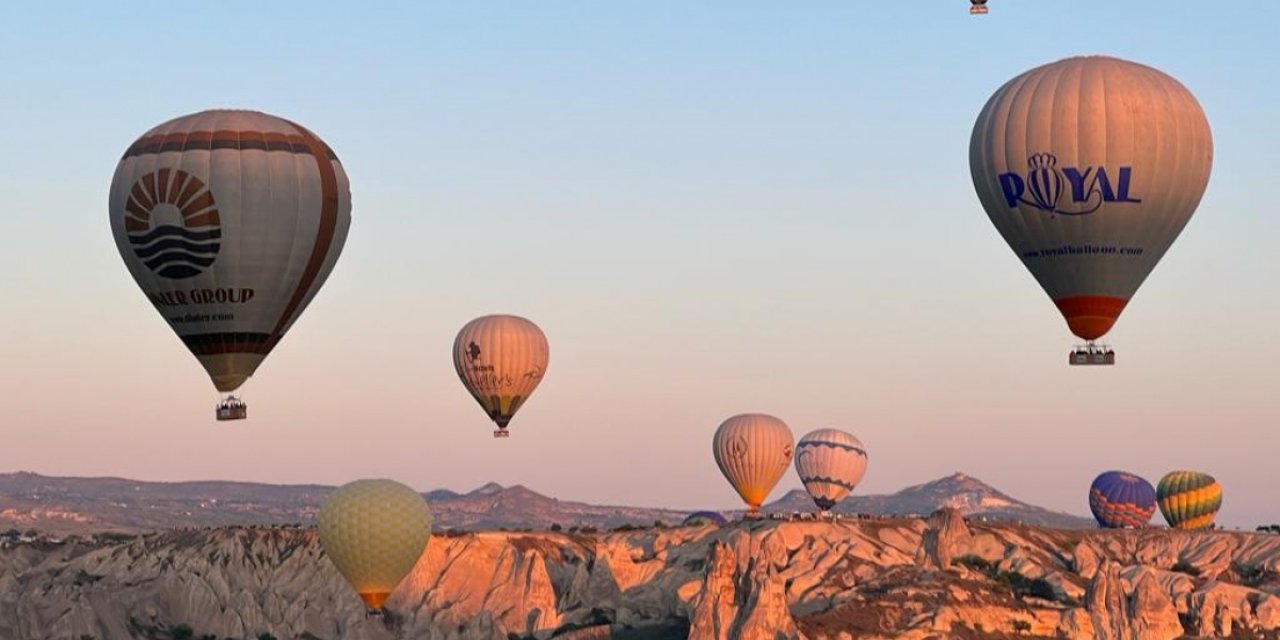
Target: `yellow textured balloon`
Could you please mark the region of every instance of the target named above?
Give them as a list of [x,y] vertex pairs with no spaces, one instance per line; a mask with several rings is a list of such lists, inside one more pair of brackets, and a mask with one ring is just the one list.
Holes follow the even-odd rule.
[[319,529],[321,544],[329,558],[371,610],[380,610],[391,592],[413,568],[424,551],[430,537],[432,517],[426,501],[411,488],[391,480],[370,479],[354,481],[339,488],[326,499],[319,515]]

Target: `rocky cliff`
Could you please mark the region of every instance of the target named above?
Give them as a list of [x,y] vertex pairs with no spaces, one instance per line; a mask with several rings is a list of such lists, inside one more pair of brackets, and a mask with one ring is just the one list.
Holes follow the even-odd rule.
[[1226,532],[1130,531],[1073,531],[968,522],[955,510],[942,510],[925,519],[824,522],[749,522],[722,527],[653,529],[589,535],[550,533],[475,533],[434,537],[416,569],[391,598],[387,617],[368,617],[323,555],[313,530],[237,528],[163,533],[110,542],[27,543],[0,549],[0,637],[17,640],[52,638],[174,638],[194,630],[194,637],[316,639],[698,638],[703,639],[1067,637],[1074,638],[1276,637],[1280,624],[1280,536]]

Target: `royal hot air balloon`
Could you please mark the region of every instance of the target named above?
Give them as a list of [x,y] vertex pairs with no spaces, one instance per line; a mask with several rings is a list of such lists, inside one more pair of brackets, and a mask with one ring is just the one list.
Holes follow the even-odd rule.
[[[315,296],[333,268],[344,245],[350,222],[351,202],[347,177],[332,150],[312,132],[290,121],[260,112],[217,110],[182,116],[149,130],[126,150],[116,168],[109,195],[110,224],[119,253],[143,293],[209,374],[217,390],[229,395],[250,378]],[[218,419],[245,418],[245,404],[229,396],[219,407]]]
[[540,383],[546,371],[549,360],[549,348],[545,335],[535,324],[524,318],[511,315],[489,315],[468,322],[457,335],[453,349],[453,359],[456,371],[463,384],[498,427],[493,437],[508,437],[507,427],[512,418]]
[[432,518],[429,508],[423,497],[409,487],[394,481],[382,479],[356,480],[339,488],[326,498],[318,518],[320,541],[327,556],[371,611],[381,611],[389,595],[414,567],[423,553],[430,538]]
[[834,429],[821,429],[809,433],[802,437],[796,447],[795,466],[798,474],[807,491],[819,509],[824,512],[831,510],[835,505],[852,491],[865,475],[867,464],[866,449],[859,439],[845,432]]
[[722,472],[747,505],[749,515],[756,516],[769,493],[785,472],[791,461],[794,443],[793,435],[785,423],[775,417],[763,414],[743,414],[731,417],[720,425],[713,438],[713,453],[717,464]]
[[681,527],[718,526],[722,526],[727,524],[727,520],[720,513],[711,511],[697,511],[689,514],[681,523]]
[[1156,508],[1156,492],[1150,483],[1137,475],[1121,471],[1108,471],[1101,474],[1094,479],[1089,492],[1089,506],[1100,526],[1104,528],[1140,528],[1146,526]]
[[1072,353],[1071,364],[1113,364],[1115,354],[1093,343],[1110,330],[1124,308],[1187,223],[1201,199],[1209,179],[1213,148],[1209,125],[1195,97],[1175,79],[1151,67],[1101,56],[1072,58],[1035,68],[1014,78],[995,92],[980,113],[971,136],[970,163],[974,187],[992,223],[1060,310],[1072,332],[1089,343]]
[[1170,527],[1189,530],[1210,528],[1221,506],[1222,500],[1222,489],[1216,480],[1208,474],[1194,471],[1172,471],[1163,477],[1158,484],[1156,492],[1160,510]]

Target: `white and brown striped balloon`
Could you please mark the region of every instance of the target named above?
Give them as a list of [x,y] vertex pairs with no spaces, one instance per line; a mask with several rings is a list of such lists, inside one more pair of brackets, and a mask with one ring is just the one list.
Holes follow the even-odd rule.
[[232,392],[251,376],[315,296],[338,260],[350,226],[351,198],[347,176],[333,151],[311,131],[286,119],[251,111],[211,110],[176,118],[149,130],[126,150],[117,166],[109,194],[110,225],[120,254],[136,283],[202,365],[219,391]]
[[807,491],[820,510],[828,511],[851,492],[866,474],[867,456],[863,443],[851,434],[835,429],[821,429],[809,433],[802,437],[796,448],[795,461],[796,470]]
[[729,418],[720,425],[713,438],[713,452],[717,465],[753,513],[757,512],[773,488],[786,471],[791,462],[794,440],[792,433],[786,424],[778,418],[764,414],[741,414]]
[[456,338],[453,349],[453,359],[457,373],[466,388],[501,430],[505,430],[514,415],[538,386],[546,372],[549,361],[549,345],[543,332],[531,321],[515,315],[489,315],[472,320],[461,329]]

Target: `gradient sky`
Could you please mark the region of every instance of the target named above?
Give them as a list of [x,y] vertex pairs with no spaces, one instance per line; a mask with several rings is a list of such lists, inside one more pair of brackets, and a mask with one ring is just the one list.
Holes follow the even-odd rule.
[[[563,499],[687,508],[732,508],[739,503],[711,460],[710,436],[726,416],[755,410],[779,416],[799,435],[822,426],[849,430],[868,444],[871,466],[859,493],[889,492],[961,469],[1031,503],[1087,515],[1086,486],[1100,471],[1122,467],[1154,480],[1175,467],[1209,471],[1224,484],[1223,523],[1244,526],[1280,520],[1274,459],[1280,446],[1278,235],[1280,165],[1279,2],[1094,2],[990,0],[991,15],[971,18],[963,0],[911,2],[751,3],[384,3],[363,7],[278,2],[13,4],[0,21],[0,266],[0,383],[5,399],[0,469],[163,480],[208,479],[335,483],[371,476],[393,477],[422,489],[518,483]],[[973,192],[966,155],[971,126],[987,97],[1016,73],[1074,54],[1111,54],[1155,66],[1179,79],[1197,95],[1213,127],[1216,164],[1199,211],[1108,336],[1121,361],[1115,368],[1068,368],[1065,353],[1075,341],[1054,307],[992,227]],[[353,224],[343,256],[318,298],[244,390],[252,419],[221,425],[211,418],[217,395],[202,370],[137,289],[112,243],[105,199],[116,161],[135,137],[168,118],[213,107],[253,108],[297,120],[323,137],[340,156],[353,184]],[[502,442],[455,377],[450,360],[451,339],[468,319],[494,311],[525,315],[545,328],[553,349],[548,376]],[[790,471],[773,496],[800,483]]]

